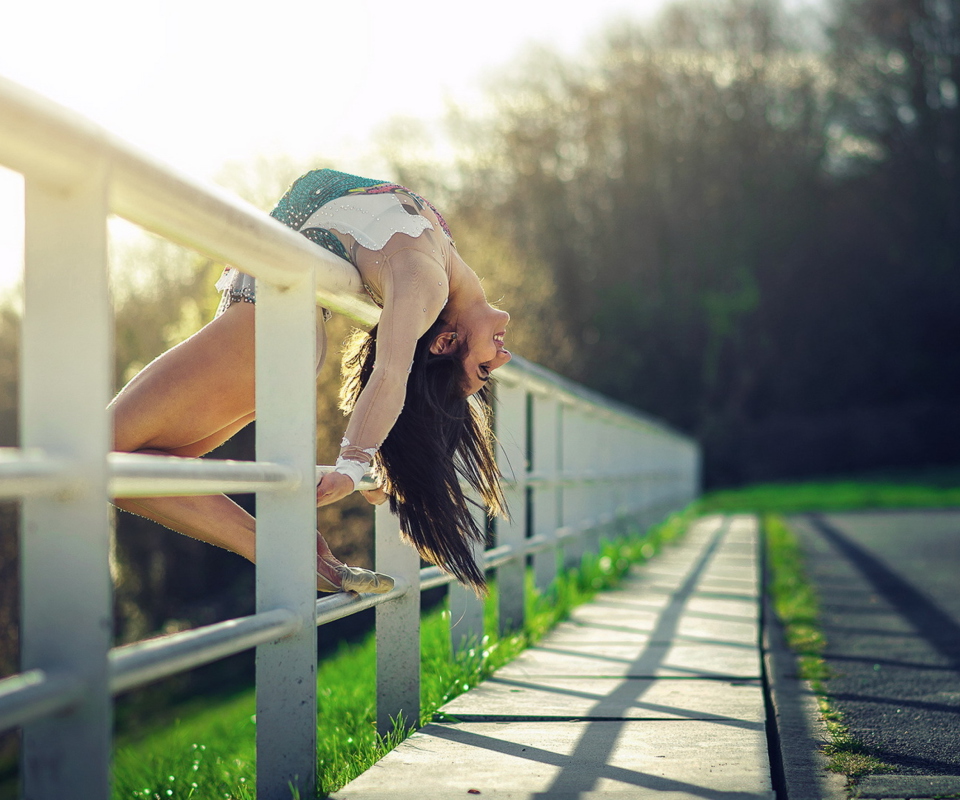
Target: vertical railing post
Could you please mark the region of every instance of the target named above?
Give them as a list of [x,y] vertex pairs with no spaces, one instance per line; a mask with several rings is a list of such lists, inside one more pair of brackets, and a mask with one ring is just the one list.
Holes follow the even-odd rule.
[[563,497],[563,526],[581,533],[566,540],[563,556],[563,564],[566,569],[579,567],[584,554],[584,543],[582,531],[585,520],[584,497],[584,484],[579,480],[586,471],[586,463],[582,430],[583,423],[580,409],[569,406],[563,409],[561,434],[563,456],[561,469],[563,477],[573,480],[565,482]]
[[625,508],[640,529],[645,530],[647,526],[646,521],[646,481],[644,476],[645,468],[645,454],[642,449],[643,439],[640,431],[633,429],[630,441],[631,465],[631,480],[624,484],[625,496],[623,503]]
[[629,502],[633,517],[637,519],[639,527],[643,530],[649,527],[651,521],[649,511],[649,491],[647,475],[648,456],[645,445],[645,431],[639,430],[634,430],[631,437],[632,471],[634,477],[629,486],[633,498]]
[[[557,530],[566,533],[569,522],[567,510],[569,499],[568,487],[566,481],[566,458],[567,444],[565,435],[566,425],[569,410],[562,400],[557,402],[556,417],[557,424],[554,434],[557,449],[556,470],[556,481],[557,489],[556,500]],[[567,556],[569,540],[565,540],[558,545],[558,569],[565,569],[569,566]]]
[[[620,459],[620,446],[625,434],[612,421],[607,421],[605,438],[606,444],[602,451],[600,467],[606,475],[620,475],[629,469],[630,464],[629,459]],[[610,534],[615,536],[617,529],[617,514],[620,503],[620,494],[621,484],[619,479],[607,484],[605,495],[605,510],[613,519]]]
[[[455,581],[448,587],[448,603],[450,614],[451,653],[455,656],[459,652],[474,646],[478,647],[482,646],[484,633],[484,600],[476,595],[475,591]],[[475,509],[473,513],[482,531],[486,527],[488,515],[481,509]],[[483,565],[485,546],[479,543],[474,546],[474,556],[477,563]]]
[[68,673],[84,684],[83,700],[67,713],[30,723],[23,728],[22,777],[24,796],[32,799],[109,798],[111,699],[108,686],[107,655],[112,639],[112,607],[109,569],[110,515],[107,499],[106,455],[112,439],[107,409],[113,373],[112,319],[107,282],[107,191],[105,163],[93,164],[84,182],[64,190],[27,178],[24,298],[20,384],[21,446],[39,448],[72,464],[75,488],[60,497],[30,499],[23,501],[21,559],[22,579],[21,670],[40,668],[50,673]]
[[[526,427],[527,421],[526,391],[523,385],[511,385],[501,382],[497,385],[495,424],[497,438],[499,442],[498,463],[505,479],[505,492],[511,519],[498,519],[496,525],[496,546],[513,545],[519,549],[523,545],[526,531],[526,480],[528,471],[526,447],[527,437]],[[522,628],[524,621],[524,590],[525,556],[520,556],[497,568],[497,586],[499,598],[499,626],[501,633]]]
[[[583,541],[587,550],[591,554],[599,553],[600,541],[607,536],[613,517],[607,512],[606,496],[608,488],[605,482],[595,481],[584,485],[584,494],[585,516],[591,529]],[[607,464],[610,452],[606,446],[607,429],[602,421],[584,414],[584,448],[589,454],[587,461],[589,474],[595,479],[607,472]]]
[[316,676],[317,654],[316,607],[316,312],[313,273],[288,290],[277,289],[262,281],[257,281],[256,350],[257,459],[290,465],[303,477],[298,487],[290,491],[262,493],[257,497],[257,612],[281,608],[293,610],[303,622],[298,631],[282,640],[257,647],[257,796],[262,800],[290,800],[292,786],[302,798],[313,797],[316,790]]
[[[559,451],[557,435],[559,420],[559,402],[554,396],[535,396],[533,420],[533,460],[532,469],[544,483],[533,490],[532,533],[550,539],[556,539],[556,530],[559,526],[559,488],[557,484]],[[533,567],[535,583],[540,592],[546,592],[556,579],[558,554],[555,544],[535,554],[533,558]]]
[[684,488],[686,504],[692,502],[700,494],[702,477],[702,455],[699,447],[692,442],[679,441],[675,443],[675,448],[679,448],[683,454],[682,463],[686,471],[686,478]]
[[377,569],[407,583],[410,590],[398,600],[376,606],[377,668],[377,730],[383,737],[392,731],[395,721],[402,717],[405,728],[419,724],[420,706],[420,557],[415,549],[401,541],[399,519],[390,512],[388,504],[384,503],[375,509],[375,552]]

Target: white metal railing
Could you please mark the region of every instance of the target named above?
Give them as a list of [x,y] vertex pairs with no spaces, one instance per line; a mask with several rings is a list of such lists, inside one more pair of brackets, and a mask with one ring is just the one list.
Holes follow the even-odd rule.
[[[400,543],[398,524],[383,505],[376,510],[376,568],[397,577],[397,587],[383,596],[338,595],[315,599],[315,436],[314,327],[317,302],[362,323],[373,323],[379,312],[364,296],[356,270],[287,228],[221,190],[179,175],[75,114],[0,78],[0,163],[24,174],[26,191],[25,271],[20,384],[21,448],[0,450],[0,498],[21,498],[21,673],[0,680],[0,730],[22,727],[22,792],[31,798],[108,797],[113,695],[246,649],[257,647],[257,795],[264,800],[289,796],[291,784],[310,797],[315,787],[317,626],[376,605],[378,726],[384,732],[399,714],[412,723],[419,717],[419,591],[452,581],[436,567],[422,570],[415,550]],[[106,275],[106,219],[112,213],[257,277],[257,461],[243,463],[110,453],[111,316]],[[519,358],[498,372],[496,427],[512,517],[496,526],[496,547],[478,555],[497,576],[503,629],[523,624],[524,571],[531,562],[539,588],[550,586],[560,562],[573,563],[622,517],[647,525],[689,502],[698,491],[699,450],[692,440]],[[112,649],[108,497],[257,491],[257,612],[250,616]],[[482,603],[455,583],[449,587],[454,648],[483,635]]]

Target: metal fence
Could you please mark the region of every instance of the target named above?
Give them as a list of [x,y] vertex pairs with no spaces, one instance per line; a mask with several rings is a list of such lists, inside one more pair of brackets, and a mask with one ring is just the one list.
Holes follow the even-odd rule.
[[[436,568],[421,569],[416,552],[400,542],[397,521],[383,505],[376,510],[376,568],[397,577],[395,590],[380,596],[338,595],[315,599],[315,316],[318,303],[368,325],[378,318],[353,268],[230,194],[179,175],[75,114],[0,78],[0,164],[24,174],[26,207],[24,305],[20,375],[20,448],[0,449],[0,499],[21,499],[21,673],[0,680],[0,730],[22,728],[22,793],[28,798],[108,798],[110,788],[112,696],[255,646],[257,650],[257,793],[264,800],[290,797],[291,785],[308,798],[315,788],[317,626],[376,605],[378,727],[384,732],[399,714],[415,723],[419,714],[419,591],[451,581]],[[111,213],[257,277],[257,462],[235,462],[110,453],[111,423],[105,409],[112,393],[112,322],[107,280],[107,218]],[[523,623],[525,569],[532,566],[538,588],[549,587],[561,562],[572,563],[627,517],[645,526],[689,502],[698,490],[698,446],[667,428],[518,358],[498,372],[496,428],[512,517],[496,526],[496,546],[481,555],[497,578],[502,628],[515,628]],[[216,493],[257,492],[257,612],[253,615],[122,647],[112,647],[109,497]],[[482,603],[455,583],[449,588],[454,648],[483,635]]]

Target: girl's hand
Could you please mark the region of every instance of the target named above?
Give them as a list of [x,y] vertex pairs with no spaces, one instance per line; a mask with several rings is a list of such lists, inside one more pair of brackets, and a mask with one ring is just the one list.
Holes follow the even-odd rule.
[[362,490],[361,493],[368,502],[374,505],[379,505],[385,502],[389,498],[385,492],[380,486],[372,490]]
[[324,506],[336,502],[354,491],[354,484],[352,479],[348,476],[338,472],[332,472],[325,474],[317,487],[317,507]]

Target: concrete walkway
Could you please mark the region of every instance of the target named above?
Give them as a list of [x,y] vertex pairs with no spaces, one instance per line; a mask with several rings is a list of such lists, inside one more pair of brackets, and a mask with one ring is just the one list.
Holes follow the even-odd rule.
[[657,797],[666,799],[773,800],[767,744],[759,640],[760,590],[756,520],[750,517],[712,518],[700,520],[677,545],[669,546],[649,564],[635,567],[620,588],[600,595],[484,683],[441,709],[458,722],[430,723],[334,796],[339,800],[443,800],[476,796],[505,800],[541,798],[591,800]]

